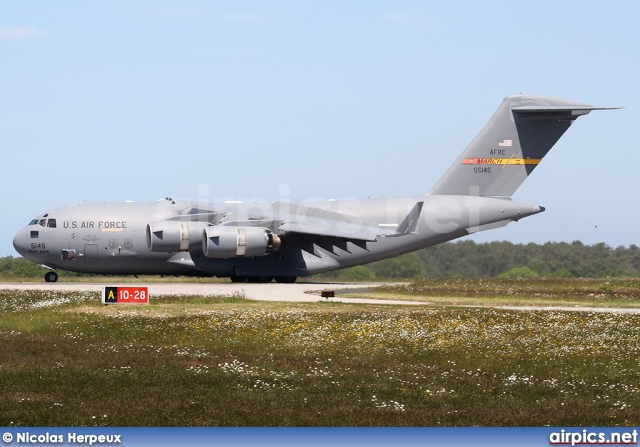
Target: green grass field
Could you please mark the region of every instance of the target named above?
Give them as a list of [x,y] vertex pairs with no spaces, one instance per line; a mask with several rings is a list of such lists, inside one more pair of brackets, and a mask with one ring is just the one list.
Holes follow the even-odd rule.
[[[153,300],[149,306],[103,306],[97,293],[0,291],[0,426],[507,426],[638,425],[640,421],[640,315],[551,311],[512,311],[487,308],[437,306],[412,308],[380,305],[351,305],[321,301],[301,304],[254,302],[239,296],[205,297],[165,297]],[[526,297],[529,290],[550,285],[528,280],[520,283],[515,299]],[[577,296],[603,284],[572,284]],[[390,292],[425,296],[424,284],[416,283],[413,291]],[[635,297],[635,283],[602,289],[605,295],[623,286]],[[486,292],[474,292],[473,300],[492,297]],[[450,293],[464,302],[465,293]],[[441,287],[436,295],[447,295]],[[628,296],[627,304],[636,305]]]
[[429,303],[433,305],[458,306],[568,306],[609,308],[640,308],[640,279],[632,278],[463,278],[452,278],[450,279],[424,279],[402,284],[392,284],[375,289],[366,296],[382,299],[397,299]]

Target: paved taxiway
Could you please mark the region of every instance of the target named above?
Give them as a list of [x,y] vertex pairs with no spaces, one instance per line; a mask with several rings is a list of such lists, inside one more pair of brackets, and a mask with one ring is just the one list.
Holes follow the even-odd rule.
[[64,290],[87,291],[102,291],[104,286],[148,286],[150,297],[162,295],[228,295],[239,294],[251,300],[303,302],[325,301],[320,295],[321,290],[332,290],[336,292],[336,297],[328,299],[333,302],[354,303],[379,304],[422,305],[429,303],[397,300],[381,300],[362,298],[350,298],[338,296],[342,293],[346,293],[375,288],[381,284],[347,284],[305,283],[284,284],[274,283],[262,284],[242,283],[147,283],[123,284],[106,282],[102,283],[36,283],[0,283],[0,289],[19,290]]
[[[336,297],[328,299],[333,302],[372,304],[387,304],[420,306],[425,305],[430,305],[434,303],[397,300],[384,300],[364,298],[348,298],[339,295],[347,293],[371,289],[381,285],[372,283],[333,284],[321,283],[301,283],[287,284],[271,283],[267,284],[209,283],[115,283],[108,282],[100,283],[55,283],[36,282],[32,283],[0,283],[0,289],[19,290],[68,290],[101,292],[104,286],[148,286],[150,297],[165,295],[201,295],[240,294],[249,299],[253,300],[295,302],[312,302],[325,301],[320,295],[321,290],[332,290],[336,292]],[[611,308],[552,306],[494,306],[500,309],[525,311],[548,310],[592,312],[635,314],[640,314],[640,308]]]

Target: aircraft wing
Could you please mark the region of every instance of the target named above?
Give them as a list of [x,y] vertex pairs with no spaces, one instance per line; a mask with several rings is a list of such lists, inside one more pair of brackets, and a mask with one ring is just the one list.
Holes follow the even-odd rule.
[[299,206],[291,210],[294,213],[289,213],[288,219],[282,219],[281,224],[277,227],[278,232],[291,233],[304,235],[340,238],[348,240],[369,241],[375,241],[377,237],[398,236],[415,233],[422,208],[424,202],[420,201],[413,208],[401,223],[387,223],[365,222],[353,216],[325,210],[313,209]]
[[289,242],[303,250],[317,256],[316,246],[335,254],[341,253],[337,249],[351,253],[354,246],[369,251],[368,243],[374,242],[381,237],[395,237],[416,233],[420,214],[424,203],[421,201],[416,204],[403,221],[398,224],[388,223],[366,223],[356,220],[351,216],[342,215],[337,220],[335,215],[329,218],[310,220],[301,221],[299,214],[296,220],[283,221],[278,227],[278,231],[284,234]]
[[293,233],[305,235],[343,238],[348,240],[352,239],[366,241],[375,241],[378,236],[384,236],[393,234],[395,229],[376,226],[369,226],[330,221],[324,221],[313,224],[306,223],[284,222],[278,228],[278,232]]
[[347,240],[366,241],[373,242],[379,237],[392,237],[415,233],[422,208],[423,202],[419,200],[401,223],[368,221],[356,215],[302,205],[277,202],[268,210],[262,210],[254,214],[247,215],[244,219],[238,219],[238,215],[229,214],[220,220],[219,225],[226,226],[255,226],[271,228],[274,232],[282,236],[300,236],[338,238]]

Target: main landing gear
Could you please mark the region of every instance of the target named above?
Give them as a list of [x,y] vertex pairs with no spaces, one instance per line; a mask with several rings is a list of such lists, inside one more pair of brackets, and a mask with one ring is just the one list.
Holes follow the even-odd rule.
[[243,283],[247,282],[252,283],[268,283],[275,279],[276,282],[281,283],[294,283],[298,277],[294,276],[275,276],[262,275],[258,276],[231,276],[230,278],[231,282],[236,283]]
[[57,282],[59,277],[57,273],[54,271],[48,271],[44,276],[45,282]]

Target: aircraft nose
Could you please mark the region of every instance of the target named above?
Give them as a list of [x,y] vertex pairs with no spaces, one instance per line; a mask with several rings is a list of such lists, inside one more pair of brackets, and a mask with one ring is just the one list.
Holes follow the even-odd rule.
[[26,257],[26,253],[28,252],[29,242],[28,234],[28,230],[26,228],[19,231],[16,235],[13,240],[13,244],[14,248],[18,253],[24,257]]

